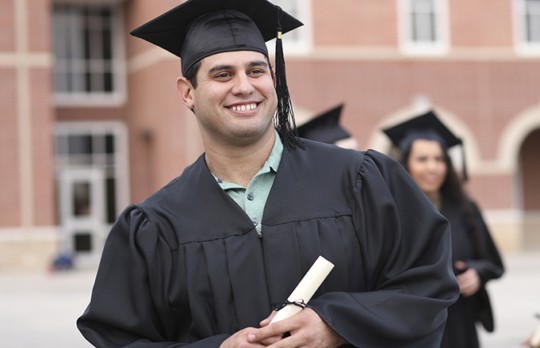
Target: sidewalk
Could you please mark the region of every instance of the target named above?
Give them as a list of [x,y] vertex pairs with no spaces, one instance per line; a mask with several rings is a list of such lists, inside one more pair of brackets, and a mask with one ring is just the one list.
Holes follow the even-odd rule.
[[92,347],[83,338],[78,331],[75,324],[76,318],[82,314],[89,300],[95,272],[83,271],[72,271],[47,274],[24,273],[20,274],[0,274],[0,347],[5,348],[79,348]]
[[481,327],[479,331],[483,348],[524,348],[521,344],[536,327],[540,325],[540,321],[534,317],[534,313],[540,313],[540,251],[528,251],[503,255],[506,268],[506,272],[503,277],[488,284],[488,289],[490,294],[495,317],[495,333],[486,333]]
[[[72,271],[47,274],[0,274],[0,347],[5,348],[86,348],[91,346],[82,338],[75,325],[76,319],[84,310],[88,302],[94,278],[94,271]],[[504,254],[507,271],[503,278],[492,282],[488,287],[491,297],[496,319],[496,331],[490,335],[479,329],[483,348],[519,348],[521,343],[540,322],[533,317],[534,313],[540,313],[540,251]]]

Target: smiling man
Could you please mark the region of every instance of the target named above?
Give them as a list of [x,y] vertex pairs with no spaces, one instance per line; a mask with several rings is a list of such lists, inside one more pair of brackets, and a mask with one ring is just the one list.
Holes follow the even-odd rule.
[[[447,222],[434,208],[398,163],[377,152],[348,150],[297,137],[286,82],[280,41],[280,35],[302,24],[266,0],[189,0],[137,29],[133,33],[181,57],[182,73],[177,82],[177,95],[198,121],[205,152],[177,178],[139,204],[131,205],[119,216],[108,237],[88,308],[76,323],[85,338],[97,347],[292,347],[439,347],[449,305],[457,298],[458,288],[450,263],[450,233]],[[289,295],[319,255],[334,263],[333,271],[301,311],[289,318],[270,324],[275,313],[286,304]],[[271,64],[265,42],[278,36],[275,70]]]
[[273,126],[277,100],[272,73],[268,60],[262,53],[253,51],[241,51],[235,52],[219,53],[203,59],[200,63],[196,76],[197,82],[190,82],[184,77],[178,77],[178,93],[186,106],[193,111],[197,119],[206,153],[206,162],[212,173],[224,181],[240,184],[245,187],[263,165],[274,144],[276,134]]

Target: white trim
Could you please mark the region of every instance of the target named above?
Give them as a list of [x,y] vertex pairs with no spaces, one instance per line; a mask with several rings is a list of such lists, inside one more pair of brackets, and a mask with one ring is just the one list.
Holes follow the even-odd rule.
[[48,68],[52,68],[52,54],[48,52],[35,53],[23,52],[7,53],[3,52],[5,53],[0,53],[0,67],[21,67],[28,66],[33,67]]
[[32,240],[55,241],[59,241],[59,231],[58,226],[45,226],[41,227],[35,227],[27,228],[23,227],[17,228],[0,228],[0,243],[11,242],[20,242]]
[[53,5],[54,4],[66,4],[87,5],[108,5],[121,4],[127,1],[128,0],[52,0]]
[[166,61],[171,61],[175,60],[178,64],[178,74],[181,75],[180,63],[180,59],[174,55],[167,51],[161,48],[154,46],[150,46],[149,48],[137,54],[130,57],[127,62],[127,70],[128,74],[133,74],[146,69],[161,62]]
[[520,210],[516,209],[487,209],[482,212],[484,217],[487,221],[491,223],[516,222],[522,222],[524,217],[524,212]]
[[466,48],[460,47],[457,48],[453,47],[451,51],[444,55],[418,56],[404,55],[397,47],[389,46],[317,46],[307,55],[299,57],[290,54],[287,58],[292,61],[296,60],[309,61],[321,60],[330,61],[371,61],[375,60],[403,62],[403,61],[420,62],[517,62],[538,61],[538,57],[530,56],[521,56],[517,55],[513,47],[492,47],[488,46],[484,47],[470,47]]
[[125,93],[119,94],[114,93],[110,94],[100,93],[85,94],[81,93],[61,94],[56,93],[54,96],[54,102],[55,106],[60,107],[109,107],[122,106],[126,101],[126,97]]
[[[33,172],[34,168],[33,163],[33,153],[32,149],[33,145],[31,113],[30,107],[31,103],[30,88],[31,84],[29,66],[23,64],[17,66],[16,78],[17,98],[17,105],[18,157],[20,181],[20,205],[19,209],[21,216],[20,224],[24,227],[28,228],[34,224],[34,187]],[[16,29],[15,30],[15,43],[17,55],[24,56],[29,52],[28,31],[28,15],[29,7],[26,0],[20,0],[15,3],[14,13]]]
[[534,130],[540,128],[540,103],[525,110],[513,118],[505,128],[500,138],[497,158],[501,167],[506,168],[514,172],[517,172],[519,154],[521,146],[529,133]]

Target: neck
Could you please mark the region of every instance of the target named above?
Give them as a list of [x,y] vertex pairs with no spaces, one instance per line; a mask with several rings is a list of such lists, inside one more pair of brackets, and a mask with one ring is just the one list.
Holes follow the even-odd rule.
[[256,143],[248,146],[236,147],[232,146],[206,147],[205,157],[208,167],[213,174],[224,181],[234,183],[242,186],[246,188],[251,180],[262,167],[272,151],[275,139],[275,132],[271,132],[263,137]]
[[426,193],[426,195],[433,205],[439,210],[441,209],[441,195],[439,191],[436,192]]

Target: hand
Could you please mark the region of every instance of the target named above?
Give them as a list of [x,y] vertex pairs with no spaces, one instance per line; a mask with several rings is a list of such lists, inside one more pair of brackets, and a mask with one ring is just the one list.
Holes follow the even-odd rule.
[[540,326],[537,327],[537,328],[526,340],[522,342],[522,345],[531,348],[540,348]]
[[480,289],[481,283],[480,278],[477,271],[473,267],[469,268],[463,261],[457,261],[455,264],[456,269],[464,271],[464,272],[456,276],[457,281],[459,286],[461,295],[465,297],[470,296],[474,294]]
[[[246,328],[237,332],[223,342],[220,346],[220,348],[246,348],[265,347],[270,345],[282,339],[282,335],[278,334],[275,336],[270,337],[270,336],[260,340],[261,341],[255,341],[255,336],[254,332],[258,329],[254,328]],[[260,322],[261,327],[268,326],[273,318],[277,313],[277,311],[272,311],[269,317]]]
[[218,348],[254,348],[265,347],[265,345],[261,343],[257,342],[251,342],[247,339],[258,329],[252,327],[248,327],[238,331],[224,341]]
[[540,345],[533,345],[531,342],[531,337],[529,337],[529,338],[522,342],[521,345],[529,348],[540,348]]
[[[253,343],[261,343],[265,346],[269,341],[273,342],[267,347],[278,348],[292,348],[296,347],[315,348],[333,348],[341,346],[347,342],[334,331],[318,316],[316,312],[309,308],[305,308],[300,312],[291,317],[269,325],[270,317],[261,323],[262,328],[250,333],[248,340]],[[283,337],[286,333],[290,333],[290,336],[277,340],[275,339]]]

